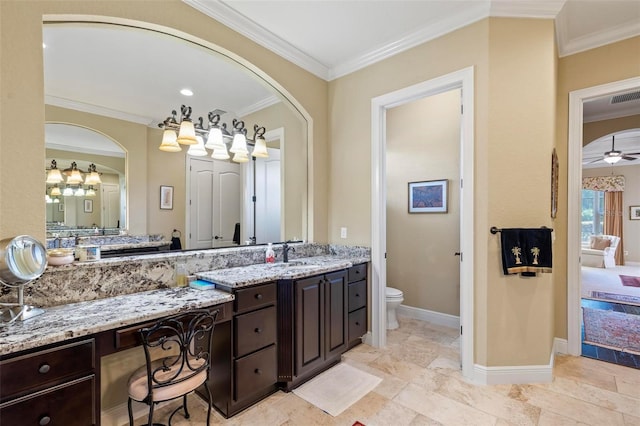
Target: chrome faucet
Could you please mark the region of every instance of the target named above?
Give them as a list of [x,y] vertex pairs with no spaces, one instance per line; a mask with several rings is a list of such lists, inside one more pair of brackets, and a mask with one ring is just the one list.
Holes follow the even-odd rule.
[[289,258],[288,259],[289,252],[291,249],[294,253],[296,248],[289,246],[288,242],[285,242],[282,247],[283,251],[283,262],[288,264]]

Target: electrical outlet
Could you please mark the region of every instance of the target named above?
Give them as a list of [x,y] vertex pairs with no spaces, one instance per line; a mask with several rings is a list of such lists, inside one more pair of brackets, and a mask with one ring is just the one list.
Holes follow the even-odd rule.
[[340,236],[342,239],[346,239],[347,237],[347,228],[345,227],[341,227],[340,232]]

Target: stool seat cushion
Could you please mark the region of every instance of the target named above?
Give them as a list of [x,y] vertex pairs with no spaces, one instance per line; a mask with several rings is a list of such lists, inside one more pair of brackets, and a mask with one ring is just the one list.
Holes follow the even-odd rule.
[[[171,385],[155,387],[152,380],[153,394],[153,401],[157,402],[169,400],[178,397],[196,389],[206,381],[207,377],[207,371],[206,369],[194,374],[194,371],[185,365],[183,369],[177,377],[173,378],[180,366],[179,364],[169,368],[167,371],[158,371],[155,375],[156,380],[160,381],[172,379],[173,383]],[[143,401],[149,395],[147,376],[147,367],[144,365],[136,370],[130,377],[128,383],[128,392],[131,399],[138,401]],[[205,363],[205,359],[199,359],[191,358],[189,362],[192,368],[196,370]],[[151,367],[152,372],[159,368],[161,368],[165,360],[172,360],[168,358],[163,358],[152,362]],[[170,365],[171,361],[166,363]]]

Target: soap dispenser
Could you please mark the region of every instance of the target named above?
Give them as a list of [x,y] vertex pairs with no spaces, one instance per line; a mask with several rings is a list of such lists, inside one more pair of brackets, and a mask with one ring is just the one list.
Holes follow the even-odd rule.
[[274,263],[275,261],[275,253],[272,247],[272,243],[268,243],[268,247],[267,247],[265,255],[265,259],[266,263]]

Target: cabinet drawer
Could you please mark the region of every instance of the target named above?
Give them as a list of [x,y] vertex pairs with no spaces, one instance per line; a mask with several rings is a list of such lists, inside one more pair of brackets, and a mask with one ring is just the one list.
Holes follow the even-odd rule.
[[3,401],[15,395],[19,395],[31,390],[39,389],[61,382],[62,380],[93,373],[94,365],[94,339],[90,339],[53,348],[6,360],[0,362],[0,401]]
[[[117,330],[115,330],[115,346],[116,350],[122,350],[141,345],[142,341],[139,329],[151,327],[156,324],[158,320],[148,322]],[[232,306],[233,302],[229,302],[222,304],[209,307],[210,312],[217,310],[219,311],[218,315],[216,319],[216,324],[229,320],[232,314]]]
[[367,330],[367,313],[366,308],[362,308],[349,314],[348,322],[349,332],[349,340],[350,342],[366,334]]
[[91,376],[60,385],[11,402],[0,405],[0,424],[9,426],[10,425],[49,425],[86,426],[96,424],[94,392],[95,386],[95,380],[93,374]]
[[236,299],[235,300],[236,313],[240,313],[246,311],[255,309],[275,303],[277,295],[277,288],[276,283],[268,283],[270,284],[261,285],[244,289],[240,289],[235,292]]
[[362,280],[364,281],[360,281],[348,284],[348,308],[349,312],[359,309],[367,305],[367,280]]
[[235,400],[238,401],[243,399],[266,388],[275,384],[277,380],[277,367],[276,346],[273,345],[260,351],[237,360],[234,362],[235,366]]
[[363,264],[355,265],[348,269],[348,282],[353,282],[362,280],[366,279],[367,275],[367,264],[365,263]]
[[276,342],[277,328],[277,314],[275,305],[259,310],[234,317],[235,325],[235,334],[234,338],[235,344],[235,353],[236,357],[240,357],[272,344]]

